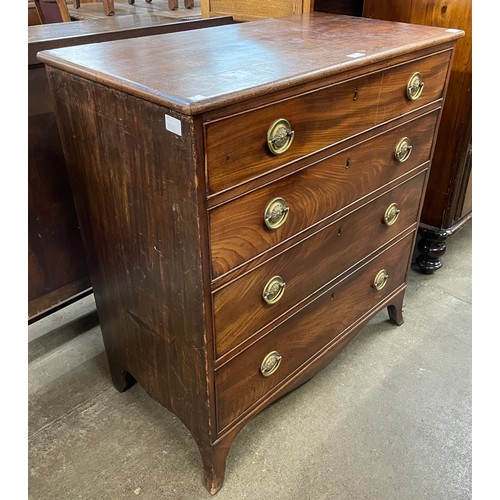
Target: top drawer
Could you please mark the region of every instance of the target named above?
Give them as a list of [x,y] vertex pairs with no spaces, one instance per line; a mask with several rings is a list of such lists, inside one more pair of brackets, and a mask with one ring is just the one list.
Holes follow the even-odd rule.
[[[272,104],[205,124],[208,195],[226,190],[324,148],[365,131],[443,97],[443,91],[451,50],[439,53],[310,92]],[[283,153],[273,154],[268,143],[268,131],[278,119],[285,119],[294,131],[290,146]],[[286,129],[278,126],[278,130],[272,131],[269,138],[278,148],[285,149],[287,144],[281,146],[278,136]],[[417,97],[413,100],[408,97],[407,87],[410,81],[414,83],[413,92]],[[418,89],[418,82],[423,82],[423,88]],[[420,76],[412,78],[417,72]]]

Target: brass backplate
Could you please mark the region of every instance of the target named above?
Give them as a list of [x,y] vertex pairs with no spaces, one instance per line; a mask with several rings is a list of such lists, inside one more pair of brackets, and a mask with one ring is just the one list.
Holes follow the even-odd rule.
[[267,377],[271,375],[276,372],[279,367],[281,363],[282,357],[277,351],[272,351],[265,356],[261,364],[260,371],[263,376]]
[[267,144],[270,152],[276,155],[280,155],[287,151],[293,142],[294,132],[291,127],[291,124],[285,119],[281,118],[274,121],[269,128],[267,132]]
[[409,99],[413,101],[419,98],[423,92],[424,84],[422,76],[419,72],[415,72],[410,78],[407,83],[407,87],[406,92]]
[[286,284],[282,277],[278,276],[274,276],[268,281],[264,287],[262,296],[265,302],[271,305],[276,303],[282,298],[285,291]]
[[278,197],[271,200],[267,206],[264,212],[264,221],[266,225],[269,229],[276,229],[282,226],[286,220],[289,212],[289,208],[286,204],[284,198]]
[[377,274],[374,279],[373,284],[374,288],[378,291],[382,290],[386,284],[388,280],[388,275],[386,270],[382,268]]

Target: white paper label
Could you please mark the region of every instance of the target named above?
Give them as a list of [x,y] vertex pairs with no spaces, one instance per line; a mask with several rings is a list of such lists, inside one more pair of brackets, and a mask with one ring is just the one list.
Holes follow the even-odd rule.
[[357,58],[363,56],[367,55],[366,54],[361,52],[355,52],[357,53],[348,54],[347,57],[353,58]]
[[178,119],[173,117],[166,114],[165,117],[165,125],[167,130],[174,133],[179,136],[182,136],[181,123],[182,122]]

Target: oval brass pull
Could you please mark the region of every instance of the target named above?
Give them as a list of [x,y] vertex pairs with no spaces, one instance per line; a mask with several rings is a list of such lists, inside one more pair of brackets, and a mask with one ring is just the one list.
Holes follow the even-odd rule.
[[293,142],[294,132],[291,127],[291,125],[286,119],[280,118],[272,123],[267,132],[267,144],[270,151],[276,155],[282,154],[287,151]]
[[286,284],[284,280],[279,276],[275,276],[269,280],[265,286],[263,292],[263,298],[266,303],[271,305],[276,303],[283,297],[285,290]]
[[406,161],[410,156],[413,147],[409,138],[404,136],[399,142],[396,147],[395,152],[395,157],[398,162],[402,163]]
[[423,92],[424,84],[422,76],[419,72],[415,72],[410,78],[407,83],[406,93],[408,98],[413,101],[419,98]]
[[273,199],[267,206],[264,213],[264,221],[266,225],[269,229],[276,229],[282,226],[287,218],[289,212],[289,208],[283,198],[279,197]]
[[396,202],[389,205],[389,206],[385,212],[384,217],[384,223],[388,226],[390,226],[394,224],[397,220],[399,216],[400,212],[400,210]]
[[277,351],[272,351],[265,356],[261,364],[260,371],[264,377],[268,377],[277,371],[281,363],[282,357]]
[[380,291],[386,284],[388,280],[388,275],[386,270],[382,268],[377,274],[374,279],[373,284],[374,288],[378,291]]

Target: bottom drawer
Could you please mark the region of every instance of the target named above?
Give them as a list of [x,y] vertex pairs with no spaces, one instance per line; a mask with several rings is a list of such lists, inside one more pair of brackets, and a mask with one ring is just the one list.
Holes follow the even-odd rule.
[[[341,280],[294,315],[247,349],[219,368],[216,373],[217,420],[219,433],[294,373],[314,355],[370,310],[376,310],[377,305],[404,283],[410,259],[414,232],[397,242],[353,273]],[[264,359],[271,353],[276,353],[269,357],[269,370],[273,371],[275,361],[280,360],[279,366],[272,374],[265,376],[260,372]],[[378,291],[374,285],[375,278],[381,270],[386,278],[382,279],[383,287]]]

